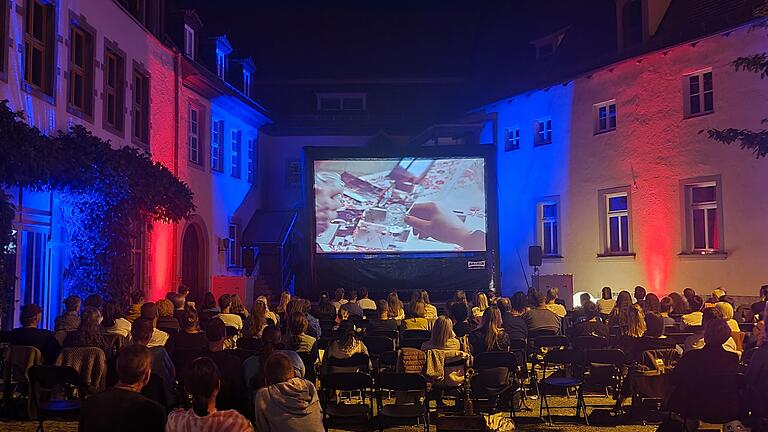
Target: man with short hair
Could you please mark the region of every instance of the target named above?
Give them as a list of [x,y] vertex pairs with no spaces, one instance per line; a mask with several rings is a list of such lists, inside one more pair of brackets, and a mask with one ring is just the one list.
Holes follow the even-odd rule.
[[[157,323],[159,315],[159,310],[156,303],[152,302],[144,302],[140,308],[140,317],[151,320],[154,330],[151,339],[147,345],[148,347],[165,346],[169,339],[169,335],[167,332],[157,329]],[[169,351],[170,347],[168,347]]]
[[695,294],[689,301],[689,308],[691,312],[682,316],[681,320],[684,325],[694,327],[702,325],[702,313],[703,301],[701,297]]
[[525,321],[528,329],[529,336],[532,334],[543,333],[556,334],[560,331],[561,318],[547,307],[547,298],[539,289],[532,288],[529,292],[530,303],[535,306],[523,314],[522,317]]
[[595,336],[607,338],[609,337],[609,329],[607,325],[598,320],[598,309],[596,304],[590,301],[585,303],[581,309],[584,320],[576,324],[570,329],[569,336],[573,339],[583,336]]
[[258,390],[255,395],[255,429],[260,432],[280,431],[285,432],[319,432],[324,431],[322,410],[316,389],[312,383],[296,376],[293,366],[289,358],[282,353],[276,352],[269,356],[264,369],[266,374],[267,387]]
[[13,345],[32,346],[40,350],[45,364],[53,364],[61,349],[60,345],[52,333],[48,330],[38,328],[42,317],[42,309],[38,306],[34,304],[28,304],[21,307],[21,312],[19,320],[22,326],[11,331],[9,337],[9,344]]
[[643,310],[644,312],[645,310],[645,303],[646,291],[644,287],[638,285],[634,289],[634,297],[636,301],[635,304],[639,305]]
[[[174,406],[176,401],[176,384],[174,380],[176,375],[176,371],[173,363],[167,351],[163,346],[148,347],[152,356],[152,372],[158,376],[162,381],[164,399],[167,406]],[[131,331],[132,343],[138,345],[148,346],[154,331],[152,320],[142,317],[133,321]],[[153,395],[154,400],[159,401],[160,399]]]
[[245,415],[246,414],[244,402],[246,398],[245,386],[243,380],[242,363],[241,359],[230,350],[224,349],[225,340],[227,336],[226,331],[226,326],[222,320],[213,319],[208,322],[205,328],[205,332],[209,342],[209,350],[202,355],[212,359],[219,369],[221,373],[221,388],[217,400],[217,409],[236,409]]
[[134,344],[124,347],[117,360],[117,372],[119,380],[115,386],[103,392],[86,397],[83,401],[80,413],[79,432],[103,431],[126,432],[140,431],[161,432],[165,430],[165,415],[163,407],[156,402],[141,395],[142,388],[150,381],[152,357],[149,350],[143,345]]
[[357,292],[353,290],[349,293],[348,300],[345,306],[346,308],[351,315],[354,315],[359,317],[363,317],[364,313],[361,307],[358,303],[357,296]]
[[375,302],[368,297],[368,289],[365,287],[360,287],[357,289],[358,297],[357,303],[363,311],[368,310],[376,310],[377,306]]
[[510,299],[505,297],[502,297],[497,300],[497,306],[501,313],[503,327],[510,339],[526,340],[528,331],[527,326],[522,317],[524,311],[516,310],[512,307]]
[[242,330],[243,326],[242,318],[238,315],[230,312],[231,302],[232,304],[231,296],[228,294],[224,294],[219,297],[218,301],[220,309],[220,313],[215,316],[220,319],[227,326],[236,328],[238,331]]
[[60,316],[55,319],[54,327],[54,331],[65,331],[67,332],[77,330],[80,324],[79,312],[82,301],[80,297],[76,295],[70,295],[64,300],[65,310]]
[[178,322],[182,322],[182,320],[185,310],[186,303],[186,299],[185,295],[177,293],[172,297],[171,301],[174,307],[173,313],[174,319],[175,317]]

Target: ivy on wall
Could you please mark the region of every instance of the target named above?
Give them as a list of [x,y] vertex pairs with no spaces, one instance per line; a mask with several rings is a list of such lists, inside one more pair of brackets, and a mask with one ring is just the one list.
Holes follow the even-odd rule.
[[[138,227],[149,221],[177,222],[189,217],[194,210],[192,190],[165,166],[152,160],[149,154],[130,147],[113,149],[108,141],[104,141],[79,125],[50,137],[25,123],[23,113],[10,110],[7,101],[0,101],[0,155],[0,187],[19,187],[55,192],[67,238],[69,257],[65,272],[65,289],[67,293],[84,295],[98,293],[120,302],[127,301],[133,273],[131,266],[131,241]],[[0,245],[8,244],[12,238],[11,233],[14,210],[4,194],[0,194]],[[0,292],[12,291],[14,281],[1,271],[4,262],[0,259]]]

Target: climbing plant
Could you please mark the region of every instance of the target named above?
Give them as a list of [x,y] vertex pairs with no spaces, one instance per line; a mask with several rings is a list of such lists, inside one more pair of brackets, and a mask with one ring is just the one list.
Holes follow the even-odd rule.
[[[110,143],[101,139],[80,125],[50,137],[25,123],[23,113],[11,111],[6,100],[0,103],[0,154],[5,155],[0,161],[0,186],[29,188],[35,190],[45,190],[55,193],[65,231],[69,254],[65,272],[65,289],[67,293],[85,295],[97,293],[121,302],[126,301],[133,274],[131,263],[131,241],[138,227],[149,221],[177,222],[190,216],[194,209],[192,190],[165,166],[152,160],[150,154],[131,147],[113,149]],[[11,230],[14,210],[3,193],[0,200],[0,244],[9,244],[12,240]],[[7,275],[0,273],[0,288],[4,292],[14,285]]]

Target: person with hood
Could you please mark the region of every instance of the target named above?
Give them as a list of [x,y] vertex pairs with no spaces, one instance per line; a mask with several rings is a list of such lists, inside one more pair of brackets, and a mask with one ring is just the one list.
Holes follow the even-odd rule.
[[259,389],[255,395],[255,429],[260,432],[280,431],[285,432],[324,432],[322,410],[317,391],[314,385],[305,379],[296,377],[292,363],[286,355],[276,352],[267,359],[265,366],[267,387]]

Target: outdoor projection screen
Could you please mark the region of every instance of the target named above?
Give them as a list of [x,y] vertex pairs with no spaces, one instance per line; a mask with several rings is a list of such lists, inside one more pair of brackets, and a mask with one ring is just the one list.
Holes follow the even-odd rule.
[[438,158],[408,157],[404,158],[365,158],[322,160],[314,160],[315,245],[317,253],[393,253],[486,251],[487,219],[484,158],[475,157],[446,157]]

